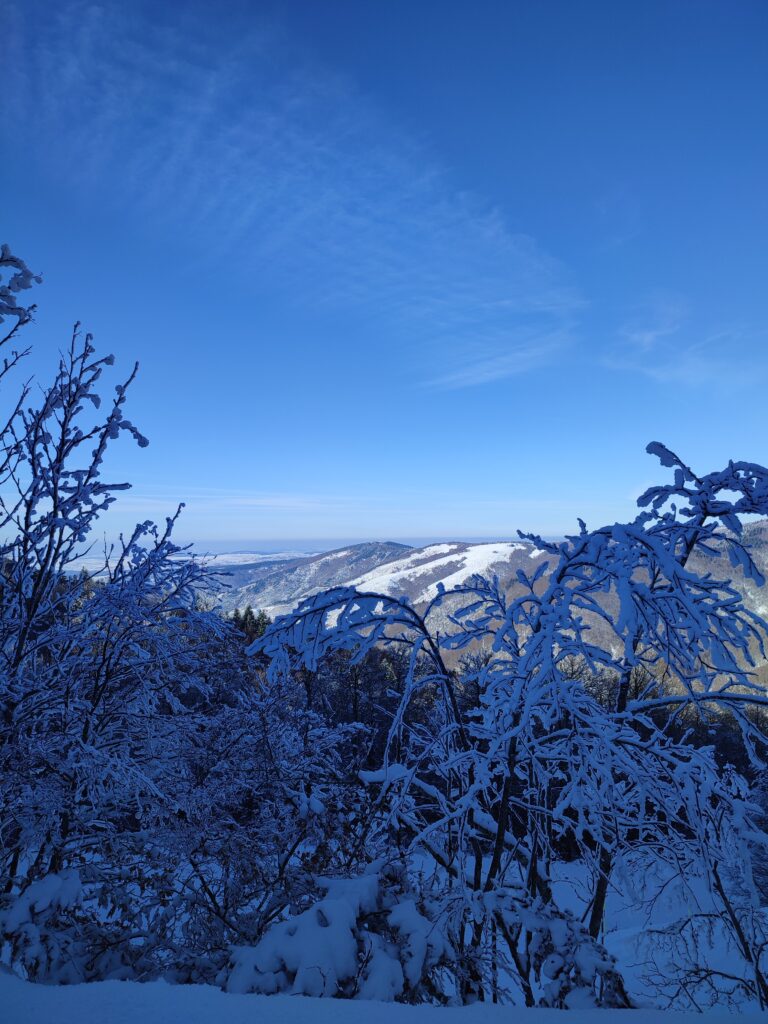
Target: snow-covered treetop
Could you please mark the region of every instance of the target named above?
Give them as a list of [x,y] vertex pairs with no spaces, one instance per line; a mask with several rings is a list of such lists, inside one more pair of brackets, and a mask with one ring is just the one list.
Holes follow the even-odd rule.
[[15,317],[18,326],[27,323],[32,317],[35,305],[23,305],[18,300],[19,293],[31,288],[34,283],[42,283],[42,278],[32,272],[23,259],[14,255],[7,244],[1,244],[0,249],[0,323],[4,322],[8,317]]

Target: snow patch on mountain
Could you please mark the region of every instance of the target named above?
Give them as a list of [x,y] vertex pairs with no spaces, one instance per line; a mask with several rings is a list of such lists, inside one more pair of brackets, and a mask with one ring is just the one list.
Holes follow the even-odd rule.
[[434,545],[415,551],[407,557],[387,564],[382,571],[375,569],[351,581],[350,585],[363,590],[372,590],[393,596],[411,591],[421,576],[429,575],[435,578],[419,590],[414,599],[416,603],[426,602],[437,596],[439,583],[448,589],[462,583],[472,575],[486,572],[495,564],[508,562],[514,552],[524,549],[528,546],[514,542],[502,542],[467,545],[458,543]]
[[[505,543],[493,544],[489,543],[473,545],[461,554],[462,563],[460,568],[451,574],[442,578],[440,582],[447,590],[459,585],[473,575],[480,574],[486,574],[496,564],[509,561],[514,551],[522,550],[525,546],[518,543]],[[432,583],[417,597],[417,603],[431,600],[438,595],[438,583]]]
[[350,581],[349,585],[362,590],[372,590],[390,594],[395,593],[397,586],[404,580],[412,580],[426,564],[431,568],[456,559],[454,553],[459,551],[462,545],[458,543],[448,544],[431,545],[414,551],[406,557],[387,563],[385,567],[386,571],[381,572],[378,567]]

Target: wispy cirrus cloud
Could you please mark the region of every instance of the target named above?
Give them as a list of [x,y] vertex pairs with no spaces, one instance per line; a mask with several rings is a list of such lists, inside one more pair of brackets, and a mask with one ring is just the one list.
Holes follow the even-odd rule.
[[[439,351],[445,388],[476,385],[543,366],[572,335],[581,299],[565,270],[530,238],[514,232],[495,208],[457,189],[441,166],[347,81],[315,63],[273,28],[233,19],[217,23],[175,4],[170,21],[157,9],[133,5],[71,1],[58,5],[19,3],[9,6],[4,115],[9,130],[75,188],[106,192],[146,227],[183,236],[199,255],[199,268],[216,259],[242,279],[306,305],[353,311],[386,328],[395,346],[411,352],[415,376],[432,381],[431,362]],[[519,344],[521,325],[532,340]]]
[[556,330],[548,333],[534,334],[523,332],[511,332],[505,344],[500,344],[461,362],[454,368],[444,373],[440,373],[427,381],[427,386],[442,390],[453,390],[466,387],[487,384],[497,380],[517,376],[548,365],[567,349],[572,339],[565,330]]
[[656,295],[644,304],[619,330],[617,340],[608,350],[603,360],[607,368],[641,375],[662,384],[678,384],[697,387],[716,383],[724,390],[739,388],[764,376],[764,368],[755,362],[754,353],[761,348],[765,338],[757,336],[754,330],[738,324],[703,328],[698,324],[688,304],[680,296]]
[[687,304],[678,296],[655,296],[620,328],[620,341],[625,349],[639,354],[652,352],[658,354],[661,344],[678,335],[688,316]]

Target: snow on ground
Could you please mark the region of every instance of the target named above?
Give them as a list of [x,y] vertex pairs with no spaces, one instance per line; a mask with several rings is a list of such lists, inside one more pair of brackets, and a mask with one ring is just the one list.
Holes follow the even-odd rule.
[[[420,549],[401,559],[387,563],[379,569],[375,569],[351,581],[350,586],[397,596],[408,583],[412,583],[425,573],[431,573],[437,569],[454,564],[459,568],[440,580],[447,589],[462,583],[471,575],[485,572],[495,563],[508,561],[514,551],[522,549],[527,545],[511,542],[474,544],[464,547],[457,543],[433,545]],[[415,599],[416,603],[432,600],[437,594],[437,582],[426,587]]]
[[361,1024],[480,1024],[653,1024],[701,1024],[702,1018],[709,1024],[755,1024],[766,1019],[762,1014],[729,1015],[726,1011],[709,1011],[704,1015],[646,1010],[627,1011],[619,1010],[538,1010],[481,1004],[462,1008],[410,1007],[397,1004],[281,996],[232,995],[210,986],[174,986],[161,982],[145,983],[111,981],[65,987],[33,985],[0,970],[0,1020],[5,1024]]

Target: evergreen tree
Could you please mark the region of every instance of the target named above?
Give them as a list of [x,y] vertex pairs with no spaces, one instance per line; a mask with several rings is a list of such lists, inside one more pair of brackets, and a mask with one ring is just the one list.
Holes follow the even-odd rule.
[[272,623],[270,617],[262,610],[255,612],[249,603],[242,614],[239,609],[235,610],[232,621],[236,628],[242,632],[250,643],[264,635],[265,631]]

